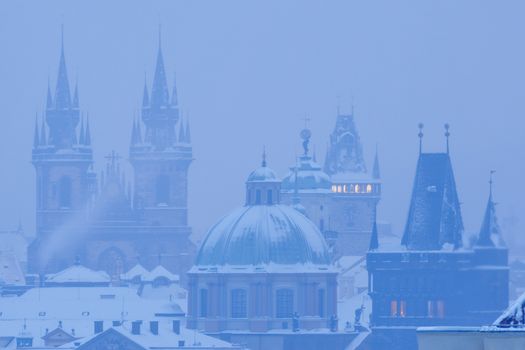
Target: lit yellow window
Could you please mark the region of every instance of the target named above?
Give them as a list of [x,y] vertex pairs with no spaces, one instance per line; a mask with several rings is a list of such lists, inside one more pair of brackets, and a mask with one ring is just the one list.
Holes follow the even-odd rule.
[[396,300],[392,300],[390,304],[390,316],[393,317],[397,317],[397,302]]
[[360,187],[357,183],[355,186],[355,192],[358,193],[360,192]]
[[343,190],[346,194],[348,191],[348,189],[346,183],[343,187]]
[[332,192],[335,192],[333,193],[337,192],[337,186],[336,185],[332,185]]
[[399,316],[401,317],[405,317],[406,315],[406,301],[402,300],[399,304]]
[[342,186],[340,185],[338,185],[337,192],[340,193],[342,192]]
[[366,187],[366,191],[367,193],[371,193],[372,191],[372,185],[370,184],[369,183]]

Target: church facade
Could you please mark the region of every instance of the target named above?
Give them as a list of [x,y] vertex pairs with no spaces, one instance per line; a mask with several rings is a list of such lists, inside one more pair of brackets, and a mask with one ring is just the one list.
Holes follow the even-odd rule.
[[309,148],[311,133],[309,129],[302,130],[301,134],[303,153],[297,160],[283,180],[282,187],[282,193],[283,203],[293,204],[294,198],[298,198],[305,209],[305,213],[318,227],[324,235],[330,246],[332,256],[336,258],[342,255],[362,255],[366,254],[372,230],[377,205],[381,197],[381,183],[378,156],[376,152],[372,171],[368,171],[364,158],[362,145],[352,112],[351,114],[341,114],[337,116],[335,128],[331,135],[324,166],[319,164]]
[[133,170],[133,182],[127,181],[120,167],[120,158],[113,152],[108,156],[105,170],[97,177],[93,167],[93,150],[89,120],[81,117],[78,88],[71,95],[63,43],[55,92],[48,88],[47,104],[42,124],[35,127],[32,161],[36,171],[36,238],[29,247],[28,272],[41,274],[61,270],[79,259],[89,268],[107,271],[114,280],[138,262],[149,268],[161,264],[173,272],[183,274],[191,265],[195,248],[189,237],[192,232],[187,220],[188,170],[193,159],[189,124],[182,121],[180,117],[175,84],[171,92],[168,86],[160,42],[151,92],[144,86],[141,119],[133,121],[130,146],[130,160]]

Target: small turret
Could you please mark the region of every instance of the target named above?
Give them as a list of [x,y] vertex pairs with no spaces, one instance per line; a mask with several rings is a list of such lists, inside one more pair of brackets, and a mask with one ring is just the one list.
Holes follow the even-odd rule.
[[494,171],[490,171],[489,190],[489,196],[482,224],[480,230],[476,246],[483,247],[505,247],[505,243],[502,237],[496,214],[495,202],[493,200],[493,175]]

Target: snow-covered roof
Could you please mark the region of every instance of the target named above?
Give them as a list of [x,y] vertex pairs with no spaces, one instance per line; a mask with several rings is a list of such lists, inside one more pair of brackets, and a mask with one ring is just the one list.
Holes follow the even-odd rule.
[[494,321],[493,325],[505,327],[516,327],[523,328],[525,325],[525,292],[499,317]]
[[252,171],[248,177],[247,182],[278,182],[280,181],[273,170],[268,167],[264,165]]
[[62,284],[75,283],[110,283],[111,279],[107,273],[103,271],[95,271],[83,266],[79,264],[76,264],[54,274],[50,274],[46,275],[46,283],[58,283]]
[[148,324],[142,324],[141,334],[132,334],[131,329],[131,325],[128,324],[108,329],[103,333],[90,336],[74,343],[82,349],[82,345],[89,343],[94,343],[98,337],[103,337],[109,332],[115,332],[124,337],[141,346],[146,349],[177,349],[179,341],[184,341],[184,347],[199,349],[200,348],[227,349],[238,349],[242,347],[231,344],[222,340],[213,337],[207,336],[201,333],[186,329],[181,329],[180,334],[176,334],[170,329],[169,325],[159,324],[159,334],[156,335],[147,330]]
[[138,277],[142,279],[144,278],[142,277],[146,275],[150,272],[140,264],[137,264],[134,266],[129,270],[125,273],[120,276],[121,280],[126,281],[130,281]]
[[158,278],[165,278],[172,282],[176,282],[180,280],[179,275],[171,273],[171,272],[161,265],[158,265],[151,271],[147,273],[142,277],[143,281],[147,281],[148,282],[153,281]]
[[136,278],[140,278],[141,281],[146,282],[152,282],[159,278],[164,278],[171,282],[178,282],[180,279],[179,275],[174,274],[161,265],[156,266],[153,270],[149,271],[141,265],[138,264],[133,267],[127,272],[121,275],[121,279],[124,281],[131,281]]
[[313,158],[309,156],[301,156],[298,160],[298,164],[290,169],[290,171],[283,180],[282,185],[282,189],[285,191],[293,191],[296,187],[298,191],[311,190],[316,190],[320,189],[329,190],[331,186],[330,177],[324,172],[319,164],[313,160]]
[[23,271],[16,257],[13,253],[4,252],[0,254],[0,284],[13,285],[22,286],[20,285],[25,285],[25,279]]
[[277,265],[304,266],[310,264],[317,267],[322,266],[327,267],[331,265],[328,247],[322,235],[314,223],[290,206],[282,205],[258,205],[256,206],[247,206],[237,209],[222,219],[209,230],[200,248],[196,261],[197,267],[222,267],[227,265],[242,267],[263,267],[272,263]]

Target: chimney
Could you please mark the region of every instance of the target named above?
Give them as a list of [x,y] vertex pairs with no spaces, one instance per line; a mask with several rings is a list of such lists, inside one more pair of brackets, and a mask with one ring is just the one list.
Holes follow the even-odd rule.
[[180,334],[180,321],[178,320],[173,320],[172,327],[173,332],[176,334]]
[[142,321],[133,321],[132,324],[132,334],[135,335],[140,335],[141,331],[141,325]]
[[185,345],[185,341],[183,340],[179,340],[178,343],[178,347],[184,347]]
[[94,321],[94,334],[98,334],[103,332],[103,321]]
[[155,335],[158,335],[159,331],[159,325],[158,321],[150,321],[150,332]]

